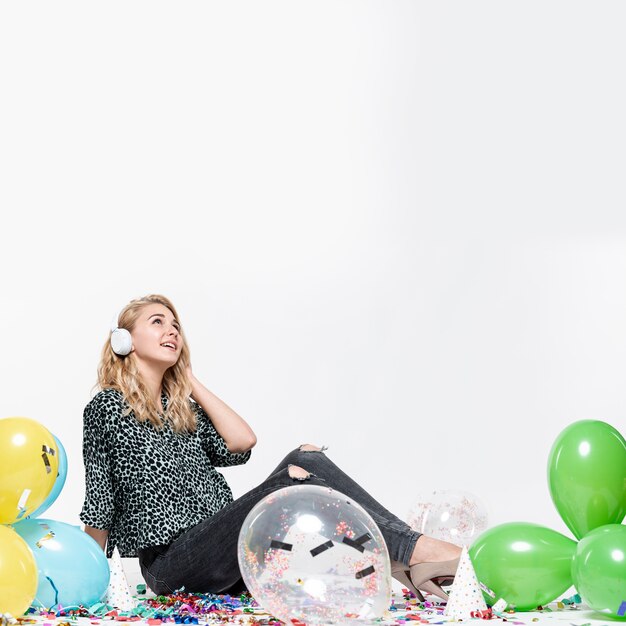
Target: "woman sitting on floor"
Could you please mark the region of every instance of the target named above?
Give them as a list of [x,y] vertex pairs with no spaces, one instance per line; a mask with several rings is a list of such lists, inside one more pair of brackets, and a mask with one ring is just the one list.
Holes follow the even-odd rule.
[[98,371],[99,391],[84,409],[83,451],[86,475],[85,501],[80,516],[86,532],[98,542],[110,558],[116,545],[122,557],[139,557],[141,571],[150,588],[157,594],[171,593],[184,586],[188,591],[207,593],[231,593],[243,587],[237,556],[238,533],[251,508],[269,493],[298,482],[329,486],[358,502],[377,522],[392,558],[392,574],[421,598],[420,590],[448,598],[440,586],[441,578],[455,576],[461,550],[458,546],[419,534],[383,507],[358,484],[331,461],[321,448],[308,444],[290,451],[267,478],[235,501],[223,476],[215,468],[246,463],[256,442],[255,433],[241,417],[197,380],[191,370],[189,349],[173,303],[157,294],[134,300],[124,307],[104,347]]

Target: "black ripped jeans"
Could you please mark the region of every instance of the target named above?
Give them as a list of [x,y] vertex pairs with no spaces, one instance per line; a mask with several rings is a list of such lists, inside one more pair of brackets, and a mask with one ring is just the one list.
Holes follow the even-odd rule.
[[[244,588],[238,563],[237,548],[239,533],[245,519],[253,507],[268,494],[284,487],[301,482],[327,486],[340,492],[357,502],[370,514],[380,529],[392,559],[408,564],[417,540],[421,535],[386,509],[331,461],[322,450],[300,450],[301,446],[288,454],[274,470],[266,480],[210,517],[189,529],[169,545],[148,547],[139,551],[139,560],[142,573],[149,587],[157,594],[169,594],[182,587],[188,592],[209,593],[236,593]],[[291,477],[289,473],[289,465],[300,466],[309,472],[309,476],[302,479]]]

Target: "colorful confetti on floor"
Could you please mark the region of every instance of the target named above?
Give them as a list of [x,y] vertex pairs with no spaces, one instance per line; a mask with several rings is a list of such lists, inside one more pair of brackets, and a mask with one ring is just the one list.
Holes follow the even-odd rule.
[[[88,607],[65,607],[51,612],[31,610],[27,615],[16,620],[3,620],[3,626],[13,623],[47,626],[97,626],[106,621],[119,622],[138,622],[138,626],[159,626],[163,624],[230,624],[250,626],[282,626],[282,622],[265,612],[248,593],[236,596],[205,594],[192,594],[180,592],[166,596],[147,597],[145,585],[139,585],[134,600],[136,605],[133,610],[123,612],[101,603]],[[467,620],[456,620],[472,622],[483,621],[507,622],[507,626],[541,626],[555,621],[566,622],[563,626],[608,626],[611,622],[581,604],[580,596],[573,596],[529,612],[511,612],[495,613],[491,609],[476,615]],[[393,626],[405,624],[427,624],[438,625],[454,622],[443,615],[445,603],[429,596],[423,604],[408,595],[393,594],[392,604],[381,619],[368,623],[383,626]],[[345,623],[362,624],[352,619]],[[294,622],[294,626],[306,626],[300,622]]]

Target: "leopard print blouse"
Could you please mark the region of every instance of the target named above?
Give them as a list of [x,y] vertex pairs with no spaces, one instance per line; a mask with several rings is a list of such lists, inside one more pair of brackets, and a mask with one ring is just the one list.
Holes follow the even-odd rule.
[[[110,558],[116,545],[122,557],[136,557],[139,549],[155,545],[169,544],[186,530],[215,513],[234,499],[225,478],[214,468],[242,464],[249,460],[252,451],[231,454],[203,408],[191,400],[197,419],[197,430],[192,433],[175,433],[166,421],[161,431],[148,422],[139,422],[132,412],[127,416],[121,416],[125,403],[122,393],[113,389],[103,389],[85,407],[83,419],[83,456],[85,468],[85,500],[79,517],[84,524],[109,531],[106,555]],[[167,408],[167,396],[162,394],[163,409]]]

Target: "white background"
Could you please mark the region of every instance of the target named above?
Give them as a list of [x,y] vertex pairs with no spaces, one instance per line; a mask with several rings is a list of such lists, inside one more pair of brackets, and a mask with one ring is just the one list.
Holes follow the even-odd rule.
[[546,479],[547,454],[560,431],[575,420],[597,417],[624,431],[626,359],[626,233],[624,226],[626,147],[626,8],[622,2],[197,2],[4,2],[0,8],[0,117],[1,416],[24,415],[40,421],[61,439],[70,458],[67,485],[46,516],[77,524],[84,491],[81,451],[82,411],[91,396],[99,355],[113,315],[131,298],[159,292],[174,300],[190,342],[194,371],[203,382],[249,421],[259,438],[249,464],[224,471],[237,497],[259,482],[292,447],[307,442],[328,445],[330,457],[402,518],[418,495],[437,489],[467,490],[485,503],[491,524],[517,520],[537,522],[569,534],[551,502]]

